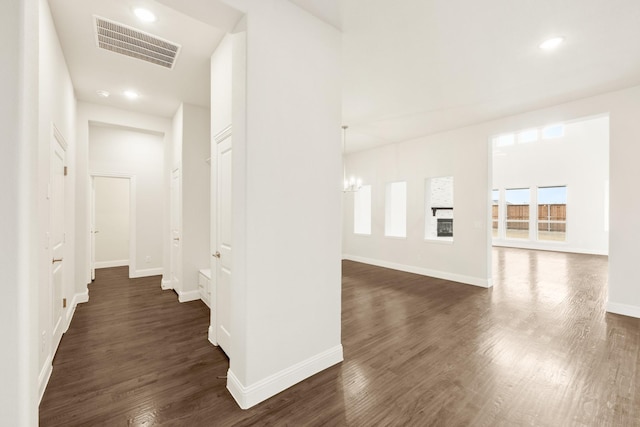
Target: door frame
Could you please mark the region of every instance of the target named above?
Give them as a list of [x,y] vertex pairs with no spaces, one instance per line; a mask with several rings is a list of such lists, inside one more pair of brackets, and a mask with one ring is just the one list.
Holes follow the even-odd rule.
[[94,231],[95,223],[95,178],[116,178],[129,180],[129,270],[128,274],[129,278],[134,277],[137,270],[135,252],[136,254],[136,177],[134,174],[122,173],[100,172],[89,172],[89,190],[90,188],[89,207],[90,217],[88,234],[90,241],[88,247],[89,248],[88,261],[91,281],[95,278],[95,235]]
[[[68,306],[63,308],[58,319],[55,318],[56,305],[63,303],[55,300],[54,268],[53,262],[49,263],[49,261],[54,259],[54,250],[52,238],[49,237],[47,244],[48,251],[49,277],[50,320],[51,336],[51,358],[55,355],[63,335],[68,327],[66,316]],[[62,134],[52,121],[51,126],[52,137],[50,141],[49,152],[49,172],[47,197],[49,204],[49,231],[48,235],[52,236],[54,227],[54,209],[51,203],[53,192],[53,172],[52,165],[55,148],[54,144],[58,144],[64,154],[63,164],[66,171],[67,163],[67,154],[68,144]],[[63,234],[63,242],[66,246],[67,201],[64,197],[66,195],[67,185],[66,178],[63,182],[63,216],[62,224]],[[65,264],[62,260],[60,267],[62,269],[61,274],[61,295],[64,299],[65,291]],[[63,255],[62,259],[64,259],[65,248],[62,249]]]
[[[182,263],[182,242],[179,240],[182,239],[182,221],[183,217],[182,212],[182,202],[183,198],[182,189],[182,167],[176,167],[171,169],[169,180],[169,238],[171,239],[169,245],[169,275],[170,289],[174,290],[179,298],[183,290]],[[179,249],[176,254],[174,251],[175,240],[177,236]],[[174,220],[177,226],[178,235],[174,237]],[[177,188],[174,188],[173,182],[175,174]],[[178,277],[177,282],[174,279],[174,274]],[[177,209],[177,215],[174,215],[174,209]]]

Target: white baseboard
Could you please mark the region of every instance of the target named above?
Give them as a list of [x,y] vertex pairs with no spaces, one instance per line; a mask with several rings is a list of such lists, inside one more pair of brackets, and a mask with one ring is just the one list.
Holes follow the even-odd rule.
[[343,349],[341,344],[335,347],[292,366],[253,384],[245,386],[241,383],[229,368],[227,375],[227,388],[238,404],[243,409],[248,409],[269,398],[306,379],[334,365],[343,361]]
[[164,269],[161,267],[157,268],[155,268],[139,270],[135,270],[131,275],[130,273],[131,278],[138,278],[155,276],[159,275],[163,275]]
[[214,328],[213,326],[209,326],[208,331],[208,341],[213,345],[217,347],[218,346],[215,334]]
[[169,290],[173,289],[172,280],[169,278],[165,278],[163,274],[163,277],[161,281],[161,288],[164,290]]
[[193,301],[201,299],[200,298],[200,294],[199,290],[194,290],[196,291],[190,291],[186,292],[182,291],[177,292],[178,294],[178,299],[181,303]]
[[211,308],[210,305],[209,299],[207,295],[206,295],[201,291],[199,291],[200,297],[200,299],[204,302],[207,307]]
[[39,398],[38,402],[40,403],[42,399],[47,386],[51,376],[53,368],[52,363],[52,357],[50,354],[47,358],[38,377],[38,382],[39,388],[38,392],[39,394]]
[[[42,399],[52,373],[53,368],[52,364],[53,358],[57,351],[60,341],[56,343],[51,343],[53,347],[52,352],[47,358],[38,378],[39,394],[39,402]],[[64,319],[62,319],[64,326],[63,335],[68,330],[78,304],[89,302],[89,296],[88,289],[83,292],[74,295],[71,302]]]
[[344,254],[343,259],[372,265],[426,276],[472,285],[485,288],[488,288],[492,286],[492,280],[487,278],[480,278],[462,275],[414,266],[407,265],[369,258],[352,255]]
[[640,307],[608,301],[607,304],[607,312],[636,318],[640,318]]
[[69,327],[77,306],[78,304],[85,303],[89,301],[89,296],[88,289],[81,293],[75,294],[73,298],[69,309],[67,312],[64,331],[66,332]]
[[126,266],[130,265],[129,264],[129,261],[130,260],[126,259],[124,260],[102,261],[96,261],[95,264],[95,269],[106,268]]

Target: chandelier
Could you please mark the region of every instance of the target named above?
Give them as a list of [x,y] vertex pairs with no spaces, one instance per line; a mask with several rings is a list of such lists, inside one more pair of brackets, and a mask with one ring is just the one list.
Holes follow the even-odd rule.
[[346,167],[346,134],[348,126],[344,125],[342,126],[343,132],[343,173],[344,183],[343,192],[357,192],[361,188],[362,184],[362,180],[352,175],[348,178]]

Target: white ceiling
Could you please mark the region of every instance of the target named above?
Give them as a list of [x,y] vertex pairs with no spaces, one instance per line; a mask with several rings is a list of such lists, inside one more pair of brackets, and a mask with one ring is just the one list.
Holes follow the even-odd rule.
[[[350,125],[348,138],[352,149],[400,141],[564,102],[608,91],[640,84],[640,0],[415,0],[344,0],[342,13],[343,45],[345,70],[343,91],[343,121]],[[537,46],[547,38],[556,35],[565,36],[566,42],[555,52],[542,52]]]
[[[207,107],[210,102],[210,81],[209,72],[211,55],[228,29],[233,27],[241,15],[232,9],[214,1],[206,8],[203,0],[180,1],[176,0],[48,0],[78,100],[91,102],[168,117],[172,117],[181,102]],[[182,46],[173,69],[169,69],[98,48],[94,40],[93,14],[136,28]],[[137,20],[132,12],[134,6],[141,5],[151,9],[159,17],[156,23],[143,23]],[[140,98],[134,101],[124,98],[122,91],[132,89],[140,93]],[[107,99],[97,97],[96,90],[108,90],[112,95]],[[177,4],[184,6],[184,12],[179,12],[171,7]],[[207,21],[214,23],[218,26],[207,25]]]
[[[343,121],[350,126],[348,136],[350,151],[413,138],[622,88],[640,84],[640,0],[482,0],[289,0],[326,22],[343,30]],[[171,117],[181,101],[202,106],[209,105],[209,59],[224,34],[233,27],[241,15],[221,0],[49,0],[56,25],[78,99]],[[99,49],[95,45],[92,24],[93,13],[126,24],[182,45],[175,68],[170,70]],[[142,4],[158,13],[159,21],[152,24],[141,24],[131,15],[132,6]],[[566,41],[556,52],[543,52],[536,46],[545,39],[555,35],[565,36]],[[125,100],[120,93],[127,88],[135,88],[143,95],[136,103]],[[97,89],[107,89],[113,95],[106,100],[96,97]]]

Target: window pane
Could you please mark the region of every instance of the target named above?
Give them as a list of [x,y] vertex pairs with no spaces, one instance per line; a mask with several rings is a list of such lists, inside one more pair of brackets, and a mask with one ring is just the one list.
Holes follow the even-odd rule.
[[506,211],[506,223],[505,232],[507,238],[524,239],[528,239],[529,235],[529,216],[530,194],[530,189],[507,189],[505,193]]
[[513,145],[515,140],[515,135],[512,133],[508,134],[506,134],[498,136],[494,139],[494,143],[496,147],[502,147],[506,146]]
[[499,237],[499,201],[500,195],[499,190],[492,190],[492,236],[495,238]]
[[549,139],[563,137],[564,135],[564,125],[560,124],[556,125],[550,126],[544,128],[543,131],[543,138],[545,139]]
[[354,195],[354,233],[370,235],[371,233],[371,185],[363,185]]
[[425,183],[425,239],[430,239],[452,241],[453,237],[454,211],[453,212],[454,192],[454,179],[451,175],[446,177],[438,177],[427,179]]
[[518,133],[518,142],[521,143],[527,143],[536,141],[538,138],[538,130],[536,129],[532,129],[528,130],[522,131]]
[[538,235],[538,240],[545,241],[566,241],[566,213],[567,191],[566,186],[559,186],[555,187],[544,187],[538,188],[538,225],[537,229]]
[[406,237],[406,207],[407,202],[406,191],[406,182],[397,182],[387,184],[386,188],[385,211],[385,236],[396,237]]

